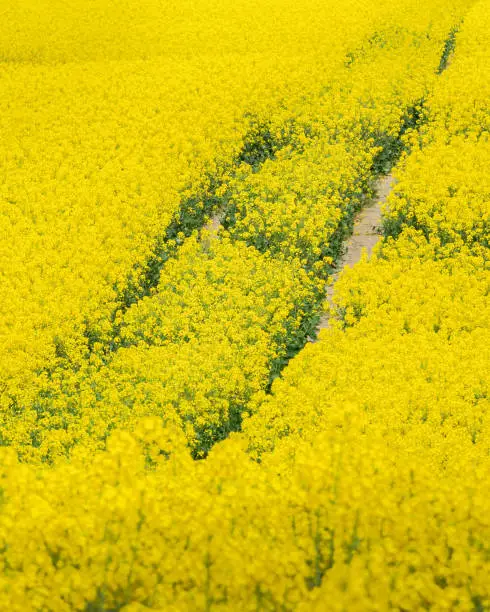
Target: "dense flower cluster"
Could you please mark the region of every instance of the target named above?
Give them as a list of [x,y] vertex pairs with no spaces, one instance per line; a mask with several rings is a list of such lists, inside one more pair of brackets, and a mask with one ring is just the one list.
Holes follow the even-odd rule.
[[[269,1],[150,1],[144,10],[132,0],[49,1],[6,2],[0,31],[1,121],[9,120],[0,147],[1,242],[0,373],[0,609],[144,612],[150,610],[483,610],[490,607],[490,570],[488,369],[490,364],[488,238],[488,124],[489,0],[429,0],[424,16],[415,0]],[[335,287],[335,315],[317,343],[304,346],[321,310],[325,279],[376,176],[397,160],[396,186],[385,211],[385,236],[372,258],[343,273]],[[200,229],[215,212],[224,220],[218,232]]]
[[[312,506],[324,526],[318,537],[318,563],[321,586],[303,609],[453,609],[484,610],[490,607],[488,493],[490,435],[488,373],[490,362],[488,234],[488,101],[487,88],[489,2],[481,1],[468,13],[458,34],[456,53],[435,85],[424,112],[426,124],[408,137],[414,149],[396,169],[397,185],[386,206],[386,236],[374,258],[345,271],[335,289],[338,319],[317,344],[309,347],[290,363],[282,380],[275,383],[272,396],[257,397],[256,413],[243,424],[249,451],[265,464],[281,465],[281,473],[301,475],[304,486],[318,494]],[[310,453],[306,465],[316,476],[302,474],[305,452]],[[326,487],[322,481],[327,473],[332,480]]]
[[[317,14],[317,23],[304,24],[318,3],[313,0],[295,20],[279,0],[256,21],[254,7],[243,1],[231,11],[227,2],[202,2],[198,9],[161,0],[147,3],[143,11],[135,0],[117,0],[108,7],[106,0],[20,3],[7,0],[1,8],[0,49],[2,138],[0,145],[0,235],[1,288],[0,335],[2,346],[0,378],[6,386],[7,403],[13,396],[29,402],[32,379],[40,369],[55,366],[60,355],[74,361],[85,358],[88,338],[106,338],[114,311],[144,284],[148,264],[169,232],[200,226],[214,204],[216,190],[244,148],[255,125],[270,124],[274,137],[292,116],[281,101],[316,95],[317,83],[340,64],[347,49],[373,27],[370,19],[358,24],[345,7],[331,6]],[[249,21],[250,48],[243,54],[237,50],[244,19]],[[263,32],[275,32],[283,41],[281,54],[269,53],[275,42]],[[334,37],[336,15],[346,26]],[[305,32],[311,32],[306,49],[299,53]]]
[[224,221],[232,236],[246,241],[261,251],[289,258],[299,258],[305,267],[319,274],[338,255],[343,238],[347,232],[354,213],[360,206],[368,190],[375,148],[360,138],[349,143],[331,143],[327,138],[315,139],[304,150],[294,151],[282,149],[273,160],[266,161],[258,173],[249,172],[236,178]]
[[0,414],[4,443],[17,448],[24,460],[55,461],[68,455],[75,445],[87,453],[104,447],[108,433],[117,426],[132,430],[143,416],[158,415],[174,423],[180,418],[192,450],[199,455],[240,424],[240,414],[252,394],[267,387],[271,370],[275,371],[283,362],[291,344],[303,345],[311,329],[308,323],[319,307],[320,286],[298,263],[277,261],[240,242],[233,244],[228,240],[198,240],[193,236],[182,246],[177,258],[167,261],[154,294],[139,301],[116,319],[116,330],[108,348],[99,342],[94,345],[91,357],[77,370],[66,366],[37,377],[38,395],[32,405],[19,416],[14,407]]
[[443,246],[449,243],[455,248],[489,246],[488,237],[490,218],[490,179],[488,171],[490,118],[488,107],[490,85],[486,76],[488,56],[484,48],[486,39],[482,33],[490,28],[490,14],[483,7],[472,11],[466,16],[462,30],[457,35],[458,52],[450,59],[449,68],[440,76],[437,87],[426,100],[427,124],[412,138],[414,150],[401,167],[401,171],[397,174],[399,181],[386,212],[386,227],[391,234],[407,224],[422,231],[426,237],[437,238]]
[[[88,344],[94,339],[107,339],[115,311],[146,284],[148,264],[159,252],[168,232],[191,231],[214,209],[230,173],[242,158],[253,163],[290,139],[297,144],[306,134],[351,129],[361,116],[375,116],[366,132],[384,130],[400,117],[399,96],[419,96],[443,40],[458,14],[458,0],[443,14],[440,1],[434,1],[434,14],[422,21],[412,1],[400,11],[387,0],[376,4],[354,0],[342,3],[308,0],[299,11],[293,3],[274,0],[262,11],[255,2],[202,2],[197,8],[156,0],[146,4],[144,12],[134,0],[116,0],[108,10],[106,0],[58,2],[5,0],[0,31],[2,138],[0,144],[0,224],[1,302],[0,311],[0,379],[6,387],[1,404],[32,402],[32,383],[41,369],[56,367],[60,357],[75,362],[85,358]],[[385,73],[391,75],[392,92],[384,88]],[[349,70],[360,70],[359,78],[348,77]],[[383,83],[383,94],[373,95],[379,83]]]

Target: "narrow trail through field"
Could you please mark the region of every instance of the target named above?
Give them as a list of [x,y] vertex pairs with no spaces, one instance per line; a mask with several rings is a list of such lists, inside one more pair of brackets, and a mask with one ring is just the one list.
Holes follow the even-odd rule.
[[221,219],[219,214],[215,214],[208,222],[204,227],[203,229],[214,237],[216,237],[219,230],[221,226]]
[[[345,267],[352,267],[360,261],[363,250],[370,256],[374,247],[381,238],[382,206],[392,189],[394,182],[393,176],[389,174],[379,178],[375,185],[375,196],[362,209],[355,218],[353,232],[345,242],[343,254],[339,260],[337,272],[332,275],[332,283],[328,286],[326,295],[328,303],[333,307],[333,296],[336,282]],[[331,315],[325,313],[321,318],[316,332],[328,328]]]

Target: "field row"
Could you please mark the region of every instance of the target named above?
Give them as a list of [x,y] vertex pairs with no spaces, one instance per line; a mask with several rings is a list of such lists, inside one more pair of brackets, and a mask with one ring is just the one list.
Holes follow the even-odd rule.
[[[24,460],[53,462],[70,455],[74,447],[88,453],[104,447],[108,434],[117,426],[132,430],[143,416],[156,415],[182,423],[194,455],[203,456],[215,442],[240,427],[241,415],[254,393],[266,390],[274,377],[313,332],[321,308],[324,280],[340,250],[353,218],[369,191],[372,179],[398,152],[397,140],[414,119],[414,108],[430,89],[450,25],[449,16],[439,34],[423,37],[417,20],[391,32],[387,23],[386,43],[371,39],[331,76],[326,94],[304,104],[289,131],[287,144],[261,129],[243,150],[246,159],[221,184],[211,206],[222,207],[225,229],[216,240],[197,234],[183,243],[185,231],[159,246],[170,260],[154,269],[155,280],[145,296],[137,291],[118,308],[105,296],[102,308],[95,311],[100,323],[69,343],[61,324],[57,325],[52,357],[17,396],[3,395],[8,402],[0,416],[0,428],[5,443],[17,449]],[[191,199],[187,216],[203,219],[205,212]],[[54,318],[66,304],[61,298],[52,303]],[[88,271],[75,257],[70,263],[74,271]],[[75,286],[65,279],[61,288],[76,293]],[[22,320],[12,303],[12,318],[18,325]],[[103,283],[98,286],[97,300],[103,299]],[[135,251],[126,246],[125,257],[135,256]],[[77,321],[76,315],[68,320],[70,327]],[[40,277],[45,292],[47,277]],[[82,209],[78,202],[74,209],[78,214]],[[86,315],[87,303],[78,315]],[[147,238],[149,227],[141,225]],[[51,327],[44,321],[47,335]]]
[[[405,102],[424,96],[428,69],[430,49],[439,49],[457,15],[458,1],[444,14],[436,1],[437,19],[421,21],[414,3],[409,1],[401,13],[385,1],[368,12],[362,3],[348,2],[322,7],[312,0],[299,11],[276,0],[261,15],[248,53],[230,52],[238,17],[254,21],[252,6],[237,6],[237,16],[223,5],[221,13],[230,26],[222,29],[211,17],[214,12],[205,0],[195,14],[196,23],[179,42],[189,53],[175,56],[173,28],[183,28],[180,9],[155,0],[151,11],[163,11],[154,25],[166,23],[159,45],[154,46],[154,29],[146,29],[130,0],[117,0],[118,16],[112,24],[101,0],[89,4],[69,0],[70,9],[58,2],[6,3],[7,20],[0,33],[2,96],[0,103],[2,126],[0,185],[0,248],[2,304],[0,308],[2,407],[31,406],[36,398],[38,373],[52,371],[67,362],[78,367],[87,358],[93,342],[109,342],[116,312],[141,297],[158,281],[158,270],[173,240],[179,241],[217,208],[243,167],[256,166],[288,142],[285,158],[311,137],[328,140],[316,154],[338,136],[353,132],[349,151],[336,158],[348,157],[357,144],[356,133],[363,139],[396,136]],[[350,165],[369,164],[369,147],[363,144]],[[23,33],[37,27],[42,34],[23,40],[17,24],[23,23]],[[321,183],[312,198],[330,196]],[[276,235],[284,220],[276,219],[272,230]],[[81,11],[88,11],[84,20],[74,18]],[[317,237],[312,249],[324,248]],[[274,36],[280,36],[283,44],[274,46]],[[333,161],[333,170],[338,178],[338,161]],[[206,27],[198,22],[208,14]],[[263,36],[268,30],[277,32],[272,37]],[[315,23],[307,21],[314,11]],[[367,159],[359,161],[368,147]]]
[[275,383],[271,395],[258,400],[254,415],[243,424],[248,451],[261,457],[261,469],[279,479],[281,492],[295,490],[281,511],[291,519],[290,539],[296,539],[298,516],[307,515],[310,525],[312,578],[320,586],[305,609],[390,609],[485,610],[490,606],[488,492],[490,436],[488,374],[490,360],[488,239],[489,230],[488,63],[489,2],[482,0],[469,11],[456,37],[456,51],[425,103],[420,131],[410,135],[412,150],[395,168],[396,186],[385,205],[385,237],[374,258],[345,271],[334,292],[340,319],[336,328],[323,332],[320,343],[310,346],[291,362],[282,380]]
[[[1,119],[0,168],[0,287],[3,297],[0,309],[0,379],[5,388],[1,405],[33,403],[31,390],[38,372],[56,367],[61,357],[75,363],[86,358],[91,342],[107,338],[116,309],[136,299],[147,286],[165,239],[203,224],[215,203],[216,191],[243,158],[253,163],[287,135],[294,117],[302,111],[298,134],[311,122],[310,100],[316,99],[327,76],[342,68],[346,52],[370,36],[382,16],[382,7],[360,22],[351,13],[350,2],[339,6],[331,2],[320,11],[318,0],[308,0],[302,12],[280,0],[272,0],[266,11],[255,11],[253,4],[241,1],[232,9],[224,2],[201,1],[192,11],[186,4],[152,0],[142,12],[133,0],[115,0],[108,11],[106,0],[32,1],[23,3],[7,0],[3,3],[0,36]],[[235,45],[244,38],[236,32],[247,24],[248,49],[242,50]],[[315,23],[309,21],[312,10],[316,15]]]
[[[121,186],[121,206],[92,206],[98,189],[88,190],[87,208],[74,190],[81,175],[72,174],[65,192],[73,204],[63,221],[63,197],[52,199],[43,174],[20,168],[15,190],[5,181],[8,198],[20,197],[28,176],[40,179],[32,192],[46,198],[42,207],[29,197],[19,206],[18,235],[32,237],[32,276],[25,275],[26,251],[13,241],[4,256],[15,254],[4,320],[11,352],[1,367],[7,386],[0,415],[2,486],[0,607],[11,610],[258,610],[485,609],[490,603],[488,555],[489,515],[485,489],[490,470],[486,375],[488,367],[488,177],[488,79],[481,79],[488,64],[489,1],[443,3],[433,0],[425,23],[415,2],[338,3],[336,27],[350,32],[336,51],[319,96],[312,83],[328,68],[321,59],[310,72],[288,56],[298,72],[279,88],[287,106],[270,102],[264,74],[255,64],[246,87],[227,90],[232,101],[244,91],[254,100],[254,123],[218,103],[200,117],[201,96],[188,123],[189,133],[203,121],[203,130],[176,165],[170,151],[172,139],[128,119],[134,166]],[[385,212],[385,236],[374,258],[343,274],[334,291],[340,321],[290,359],[304,345],[320,311],[325,279],[374,177],[400,155],[396,187]],[[21,44],[6,58],[13,81],[24,74],[82,74],[91,79],[101,65],[64,39],[57,47],[50,38],[43,53],[29,55]],[[117,83],[115,96],[131,83],[131,63],[97,31],[101,56],[120,60],[104,67],[93,95],[105,96],[101,82]],[[216,237],[202,232],[169,236],[165,232],[182,213],[182,201],[199,222],[220,208],[225,226]],[[85,244],[84,223],[96,210],[111,240]],[[183,126],[177,97],[169,101],[164,121],[182,139]],[[42,276],[36,276],[51,235],[54,253],[69,253]],[[332,27],[325,9],[311,2],[321,15],[307,41],[312,45]],[[437,74],[448,35],[463,19],[446,71]],[[105,177],[110,191],[121,168],[119,154],[92,176]],[[129,213],[127,201],[136,175],[156,196],[142,195]],[[159,60],[146,59],[145,78],[156,83],[151,66],[171,61],[158,47]],[[468,151],[471,162],[472,181],[457,162],[456,151]],[[142,97],[127,117],[155,103],[135,84]],[[107,114],[120,120],[126,95]],[[148,264],[159,248],[167,254],[149,271]],[[75,148],[66,163],[72,173],[81,148]],[[66,65],[67,48],[80,63]],[[136,54],[140,39],[130,37],[130,49]],[[194,208],[210,194],[199,218]],[[215,120],[225,126],[215,141]],[[372,16],[363,21],[353,7]],[[64,184],[53,174],[53,190]],[[293,57],[300,34],[288,49]],[[65,239],[71,226],[77,240]],[[199,143],[210,147],[200,158]]]

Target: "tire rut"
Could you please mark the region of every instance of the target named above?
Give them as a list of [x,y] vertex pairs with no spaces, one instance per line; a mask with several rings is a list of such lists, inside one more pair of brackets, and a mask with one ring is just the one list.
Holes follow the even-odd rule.
[[[382,207],[394,185],[394,178],[392,173],[379,178],[375,185],[376,196],[369,201],[357,215],[354,221],[353,234],[345,241],[343,253],[337,265],[337,270],[331,277],[332,281],[326,292],[326,300],[333,309],[333,299],[335,284],[345,267],[352,267],[359,262],[365,250],[370,258],[374,247],[380,240],[382,236]],[[317,328],[317,333],[322,329],[328,328],[331,314],[325,313],[321,318]]]

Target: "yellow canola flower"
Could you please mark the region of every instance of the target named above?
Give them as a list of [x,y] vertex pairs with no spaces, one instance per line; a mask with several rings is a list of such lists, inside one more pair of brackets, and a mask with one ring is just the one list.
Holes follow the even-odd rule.
[[330,144],[327,139],[317,139],[297,153],[284,149],[278,153],[275,159],[265,162],[259,172],[238,179],[235,183],[224,224],[231,223],[230,232],[234,238],[241,238],[262,251],[289,258],[300,258],[307,269],[312,269],[315,263],[337,255],[339,247],[351,217],[360,206],[364,194],[368,189],[368,180],[372,158],[363,142]]
[[[0,340],[4,357],[0,361],[0,380],[7,386],[1,404],[33,404],[38,371],[83,361],[94,342],[108,342],[110,321],[118,307],[139,297],[147,279],[148,267],[174,223],[199,225],[213,206],[208,200],[204,211],[201,201],[220,197],[220,189],[235,161],[243,156],[254,163],[254,147],[269,149],[292,140],[299,147],[310,134],[395,133],[407,103],[420,98],[434,69],[443,39],[466,3],[432,0],[431,11],[422,17],[416,3],[369,2],[350,0],[341,3],[310,0],[299,7],[283,0],[235,3],[202,1],[174,4],[161,0],[151,0],[143,9],[133,0],[114,0],[109,9],[105,0],[27,1],[4,0],[0,30],[2,138],[0,148],[0,287],[3,297],[0,312]],[[316,224],[310,219],[300,239],[306,265],[323,254],[311,235]]]
[[141,300],[118,317],[119,331],[112,343],[114,350],[107,353],[105,344],[94,345],[91,358],[79,369],[65,368],[38,379],[38,394],[31,407],[20,415],[12,406],[0,414],[4,442],[16,448],[24,460],[56,462],[70,455],[75,448],[89,456],[93,451],[104,449],[108,434],[115,428],[133,430],[145,416],[158,416],[165,422],[179,422],[196,457],[205,454],[213,444],[241,426],[241,415],[252,395],[266,388],[272,376],[282,367],[290,349],[303,344],[318,311],[321,286],[294,261],[284,262],[263,254],[241,242],[233,243],[228,239],[205,241],[192,237],[182,245],[176,257],[168,261],[161,274],[159,283],[153,295]]
[[[1,434],[0,479],[2,510],[0,517],[0,610],[285,610],[484,609],[489,606],[488,409],[488,286],[485,227],[474,222],[484,211],[486,182],[459,177],[452,139],[483,169],[484,86],[476,74],[449,87],[455,100],[438,91],[459,74],[470,74],[472,57],[488,55],[488,1],[431,0],[422,15],[418,1],[204,2],[174,4],[152,0],[145,11],[130,0],[78,2],[6,2],[0,32],[2,91],[1,116],[9,122],[0,146],[2,215],[1,270]],[[404,126],[403,112],[432,91],[427,141],[422,134],[422,153],[401,163],[396,199],[410,190],[409,164],[423,171],[419,225],[402,220],[401,235],[382,244],[376,258],[359,266],[338,283],[338,304],[343,321],[293,359],[267,395],[269,379],[308,332],[303,323],[315,314],[320,282],[302,268],[317,261],[344,204],[342,197],[359,180],[365,185],[373,158]],[[258,234],[270,241],[277,257],[227,237],[184,240],[176,220],[206,214],[200,203],[213,191],[210,176],[229,180],[239,207],[254,203],[241,237],[253,244]],[[446,36],[467,10],[454,61],[440,78],[435,74]],[[162,244],[179,252],[162,267],[147,298],[139,300],[151,258]],[[237,404],[247,417],[242,431],[213,446],[205,459],[196,461],[216,439],[234,429],[229,419]],[[269,130],[276,140],[291,136],[292,146],[259,167],[271,142]],[[234,160],[248,155],[249,172],[236,186],[229,172]],[[443,181],[461,191],[457,206],[445,194]],[[277,211],[264,193],[268,187],[278,201]],[[227,198],[228,186],[211,196]],[[448,173],[441,159],[449,150]],[[446,127],[446,108],[455,108]]]

